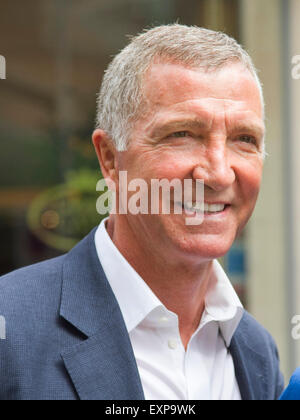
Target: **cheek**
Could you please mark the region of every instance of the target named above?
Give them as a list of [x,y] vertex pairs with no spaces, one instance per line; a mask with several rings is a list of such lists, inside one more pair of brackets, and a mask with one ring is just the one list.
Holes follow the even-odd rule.
[[258,195],[261,183],[262,169],[261,165],[257,165],[249,167],[248,165],[243,168],[239,175],[240,185],[240,193],[245,206],[246,206],[248,211],[252,211],[255,205]]
[[175,178],[182,179],[190,174],[191,170],[192,159],[183,153],[176,153],[169,150],[162,150],[149,153],[145,153],[139,157],[138,161],[134,166],[134,172],[139,173],[147,178],[152,178],[161,179],[165,178],[170,180]]
[[240,205],[236,207],[238,210],[236,214],[237,219],[236,220],[238,225],[237,232],[237,236],[241,233],[251,216],[255,207],[260,187],[261,181],[261,170],[255,169],[257,170],[251,170],[245,171],[240,178],[239,186],[240,187],[237,193],[240,199]]

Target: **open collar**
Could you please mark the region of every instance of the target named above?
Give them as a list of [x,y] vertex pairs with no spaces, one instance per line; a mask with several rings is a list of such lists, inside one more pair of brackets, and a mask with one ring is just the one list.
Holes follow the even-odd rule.
[[[112,241],[106,229],[105,224],[108,218],[101,221],[101,223],[97,229],[95,235],[95,244],[98,257],[108,281],[115,295],[121,310],[127,329],[129,333],[141,322],[158,311],[167,310],[162,303],[145,282],[124,257]],[[216,321],[227,347],[229,347],[232,337],[242,317],[244,311],[241,303],[226,274],[217,260],[213,260],[211,286],[206,297],[205,304],[205,309],[200,326],[211,321]]]
[[146,283],[124,257],[111,239],[105,227],[106,218],[101,223],[97,229],[95,235],[95,244],[98,257],[101,265],[108,281],[113,291],[121,310],[128,333],[129,333],[143,321],[148,317],[150,313],[163,306],[163,304]]

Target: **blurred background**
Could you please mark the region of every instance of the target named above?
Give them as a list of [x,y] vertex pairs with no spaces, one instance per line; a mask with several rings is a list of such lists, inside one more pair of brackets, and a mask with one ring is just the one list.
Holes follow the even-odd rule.
[[287,380],[292,372],[300,363],[300,341],[292,338],[292,317],[300,313],[300,192],[297,184],[300,174],[297,158],[300,154],[299,136],[300,80],[292,76],[292,58],[300,53],[300,0],[84,0],[27,0],[23,2],[0,0],[0,54],[6,59],[6,79],[0,81],[0,275],[29,264],[59,255],[69,250],[102,219],[96,212],[96,184],[101,175],[91,141],[95,118],[96,95],[105,69],[112,57],[127,44],[127,35],[133,35],[150,26],[175,22],[223,31],[236,38],[249,52],[258,68],[265,92],[267,123],[267,156],[262,188],[255,214],[242,236],[238,239],[222,262],[246,308],[272,333],[279,347],[282,368]]

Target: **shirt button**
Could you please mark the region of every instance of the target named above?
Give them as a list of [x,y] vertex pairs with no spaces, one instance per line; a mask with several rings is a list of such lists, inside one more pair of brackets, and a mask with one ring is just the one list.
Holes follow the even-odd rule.
[[171,339],[169,340],[168,341],[168,347],[173,350],[175,350],[176,349],[178,345],[176,340],[172,339]]

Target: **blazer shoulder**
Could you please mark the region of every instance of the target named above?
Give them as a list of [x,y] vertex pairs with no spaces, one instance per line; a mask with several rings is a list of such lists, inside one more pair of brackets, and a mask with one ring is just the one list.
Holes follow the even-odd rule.
[[245,311],[244,315],[236,332],[235,338],[241,342],[251,350],[253,355],[255,353],[264,357],[271,370],[276,371],[280,382],[280,386],[282,386],[283,380],[281,373],[279,371],[279,358],[278,349],[275,341],[271,334],[251,315]]
[[29,309],[29,303],[37,302],[39,300],[44,296],[51,295],[51,291],[59,287],[62,277],[62,268],[65,255],[19,269],[0,277],[0,316],[3,311],[9,312],[11,311],[15,312],[17,306],[19,312],[27,306]]
[[260,348],[265,345],[270,346],[276,346],[273,338],[266,328],[261,325],[251,314],[245,311],[242,319],[238,328],[237,333],[244,335],[247,339],[249,345],[254,348]]
[[[235,354],[242,363],[241,365],[246,366],[248,371],[248,378],[247,382],[251,383],[255,399],[260,399],[275,400],[279,398],[284,386],[284,378],[280,371],[278,350],[275,341],[269,332],[257,321],[246,310],[233,338]],[[263,386],[265,390],[259,390]],[[237,350],[239,354],[237,355]]]

